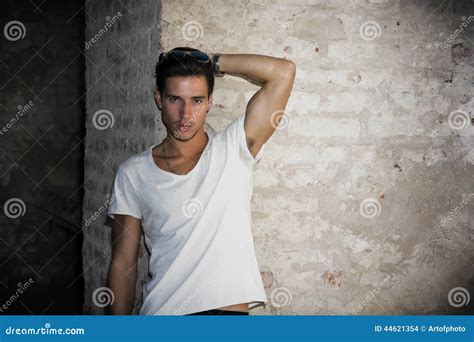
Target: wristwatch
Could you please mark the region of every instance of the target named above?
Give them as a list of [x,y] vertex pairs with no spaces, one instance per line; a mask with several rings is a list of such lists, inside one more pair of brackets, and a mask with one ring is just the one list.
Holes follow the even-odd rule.
[[214,76],[219,77],[223,77],[225,74],[225,72],[220,71],[220,64],[219,66],[220,55],[219,53],[216,53],[212,54],[211,60],[213,68]]

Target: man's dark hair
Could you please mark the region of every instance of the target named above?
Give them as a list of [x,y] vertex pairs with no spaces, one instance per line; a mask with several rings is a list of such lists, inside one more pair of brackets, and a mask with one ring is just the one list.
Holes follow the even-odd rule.
[[[213,93],[214,83],[214,78],[212,64],[211,62],[203,63],[188,55],[178,59],[170,54],[160,62],[159,60],[155,67],[155,71],[156,85],[161,94],[165,87],[165,82],[167,78],[177,76],[204,76],[207,82],[208,88],[208,97]],[[169,51],[177,50],[188,51],[201,51],[199,50],[187,47],[177,47]]]

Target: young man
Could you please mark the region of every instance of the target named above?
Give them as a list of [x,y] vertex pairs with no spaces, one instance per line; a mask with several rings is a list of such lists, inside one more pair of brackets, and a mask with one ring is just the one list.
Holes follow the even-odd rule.
[[[149,277],[143,289],[143,304],[139,314],[152,315],[224,314],[248,314],[249,308],[268,302],[255,255],[251,228],[250,202],[252,191],[252,170],[260,159],[266,142],[274,132],[286,106],[295,78],[295,64],[289,60],[254,54],[207,54],[191,48],[176,48],[166,53],[162,53],[155,69],[156,83],[155,100],[168,134],[160,144],[150,146],[147,150],[131,157],[119,166],[114,182],[113,201],[108,209],[108,214],[115,219],[112,234],[113,252],[106,285],[113,291],[115,298],[108,311],[113,314],[131,314],[133,307],[137,274],[137,260],[142,226],[147,248],[150,252]],[[245,114],[232,121],[224,130],[216,134],[204,131],[205,119],[211,105],[215,77],[225,74],[246,78],[261,87],[249,101]]]

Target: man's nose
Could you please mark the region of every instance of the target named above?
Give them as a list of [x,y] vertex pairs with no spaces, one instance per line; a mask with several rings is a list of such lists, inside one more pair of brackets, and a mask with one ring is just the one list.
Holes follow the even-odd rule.
[[187,101],[186,100],[183,104],[181,112],[181,116],[186,118],[190,118],[192,116],[193,112],[193,108],[191,102]]

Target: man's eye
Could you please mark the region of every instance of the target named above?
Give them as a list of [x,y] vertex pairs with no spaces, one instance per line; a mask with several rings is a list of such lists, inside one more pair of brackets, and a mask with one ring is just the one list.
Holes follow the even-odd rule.
[[178,99],[176,98],[172,98],[174,97],[170,98],[170,102],[174,102]]
[[202,103],[202,100],[198,99],[193,100],[197,103]]

